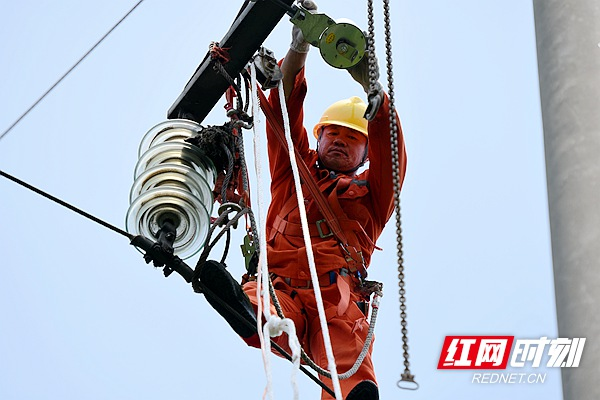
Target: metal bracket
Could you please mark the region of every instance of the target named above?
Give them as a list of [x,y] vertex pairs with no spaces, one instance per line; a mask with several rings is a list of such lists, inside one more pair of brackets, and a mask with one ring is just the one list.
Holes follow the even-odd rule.
[[[285,14],[284,9],[267,1],[259,1],[253,2],[247,1],[241,8],[229,30],[219,42],[221,48],[227,48],[230,61],[223,65],[229,76],[236,77],[245,67],[249,61]],[[188,118],[200,123],[213,108],[230,85],[227,79],[213,70],[213,64],[209,50],[178,98],[168,111],[168,119],[174,119],[184,115]],[[294,0],[280,0],[285,6],[290,7]]]
[[164,250],[162,246],[158,242],[154,242],[144,236],[138,235],[131,240],[130,244],[145,251],[144,260],[148,263],[153,262],[155,267],[164,267],[165,276],[167,277],[174,271],[180,274],[186,282],[191,283],[193,279],[194,271],[184,262],[178,257]]
[[157,243],[165,253],[173,254],[174,250],[173,246],[176,238],[176,228],[169,218],[166,220],[162,221],[161,227],[157,233]]

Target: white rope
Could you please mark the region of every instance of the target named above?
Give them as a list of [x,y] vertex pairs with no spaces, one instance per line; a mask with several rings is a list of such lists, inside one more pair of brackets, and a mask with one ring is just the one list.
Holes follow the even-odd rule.
[[[256,72],[255,67],[251,62],[251,91],[252,95],[253,133],[254,154],[255,162],[255,170],[257,175],[258,187],[257,198],[258,196],[259,224],[258,232],[264,232],[265,228],[264,207],[262,189],[262,169],[260,165],[261,156],[260,155],[260,142],[257,128],[259,121],[259,100],[256,91]],[[268,270],[265,257],[266,251],[263,252],[263,243],[262,237],[265,235],[260,235],[259,242],[259,256],[257,272],[257,286],[256,290],[257,302],[257,331],[260,341],[264,367],[267,380],[267,386],[263,395],[263,400],[267,394],[271,400],[273,397],[271,387],[271,382],[272,378],[269,361],[269,356],[265,347],[265,342],[262,327],[262,321],[263,305],[261,289],[262,289],[262,269]]]
[[[257,285],[256,294],[258,302],[257,323],[257,330],[260,341],[264,366],[267,382],[263,396],[273,400],[272,374],[270,365],[271,347],[270,337],[278,337],[284,332],[288,334],[288,342],[291,352],[293,366],[291,374],[291,382],[295,400],[299,400],[299,392],[296,377],[300,366],[301,348],[293,321],[287,318],[283,319],[270,313],[270,298],[268,290],[263,290],[263,282],[269,282],[269,275],[267,259],[267,250],[265,234],[266,230],[265,202],[262,187],[262,170],[261,166],[262,158],[260,151],[261,144],[259,139],[260,135],[257,131],[257,126],[260,120],[260,106],[257,91],[256,73],[255,66],[251,62],[251,91],[253,99],[253,119],[255,170],[257,175],[258,187],[257,195],[258,199],[259,221],[259,258],[257,274]],[[261,323],[263,312],[266,320],[265,326],[261,328]]]
[[323,336],[328,363],[328,367],[330,372],[336,399],[337,400],[342,400],[342,395],[335,362],[321,294],[318,277],[315,265],[305,207],[298,168],[296,161],[293,141],[292,141],[287,110],[282,82],[280,82],[278,89],[279,91],[280,103],[284,124],[284,128],[290,159],[300,214],[303,234],[308,260],[309,267],[319,316],[320,323]]
[[[292,360],[293,366],[291,376],[291,381],[295,400],[299,400],[299,391],[296,379],[297,371],[299,370],[301,357],[300,358],[301,347],[297,335],[293,320],[286,318],[282,319],[276,315],[272,314],[266,322],[263,328],[263,332],[264,336],[276,337],[281,335],[284,332],[288,334],[288,342],[292,355]],[[265,349],[270,355],[271,349],[271,344],[270,340],[265,340]],[[269,388],[271,393],[273,388]],[[270,381],[267,385],[271,385]]]

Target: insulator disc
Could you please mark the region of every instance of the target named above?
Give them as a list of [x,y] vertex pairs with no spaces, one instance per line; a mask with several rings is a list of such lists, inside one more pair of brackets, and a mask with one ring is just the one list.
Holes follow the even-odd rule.
[[175,254],[183,259],[189,258],[198,252],[204,245],[210,224],[210,217],[203,203],[195,196],[189,192],[178,188],[164,188],[159,187],[149,190],[140,195],[129,207],[126,218],[126,228],[129,233],[135,235],[142,235],[151,239],[156,239],[158,231],[164,220],[169,219],[176,225],[176,238],[173,246]]
[[160,164],[143,172],[135,181],[130,192],[130,203],[134,202],[136,198],[144,192],[157,187],[164,188],[177,188],[188,191],[195,195],[205,206],[210,215],[212,212],[212,207],[214,200],[212,188],[200,174],[187,166],[174,164]]
[[134,179],[137,179],[143,172],[143,171],[160,164],[169,164],[184,165],[193,169],[201,175],[212,188],[216,180],[216,170],[211,160],[202,153],[202,151],[195,146],[188,143],[180,142],[166,142],[154,146],[145,152],[140,158],[135,168]]
[[141,141],[138,152],[138,158],[150,148],[156,145],[164,142],[173,141],[183,142],[187,139],[193,136],[203,128],[200,125],[193,121],[182,119],[176,119],[164,121],[156,125],[147,132]]

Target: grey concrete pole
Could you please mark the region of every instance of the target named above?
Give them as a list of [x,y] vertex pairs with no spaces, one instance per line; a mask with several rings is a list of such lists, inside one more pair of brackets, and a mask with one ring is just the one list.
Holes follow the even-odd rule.
[[559,337],[587,337],[580,368],[562,368],[564,400],[600,400],[600,257],[600,0],[533,0],[534,8],[545,149],[552,248]]

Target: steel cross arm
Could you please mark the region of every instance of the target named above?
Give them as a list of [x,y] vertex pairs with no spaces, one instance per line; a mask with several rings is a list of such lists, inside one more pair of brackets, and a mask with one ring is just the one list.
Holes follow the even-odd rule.
[[[246,0],[231,27],[219,43],[219,47],[227,50],[231,60],[223,65],[229,75],[235,77],[240,73],[281,19],[286,13],[286,9],[272,1],[260,0],[254,2]],[[218,72],[214,70],[209,50],[203,60],[181,94],[169,110],[167,115],[169,119],[183,118],[190,119],[200,123],[212,109],[230,85],[226,79]],[[280,0],[290,7],[294,0]]]

